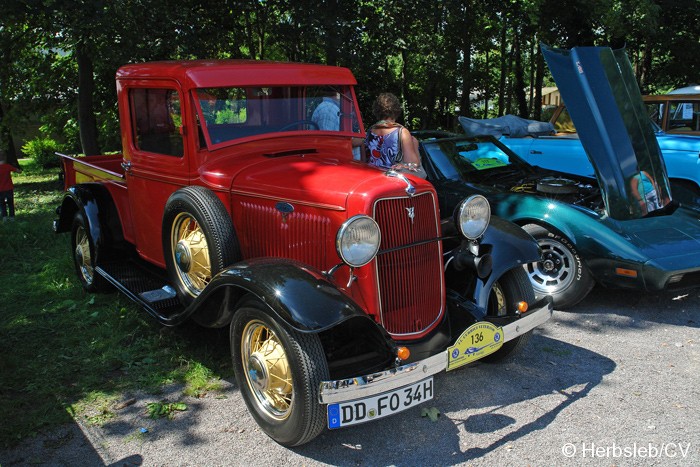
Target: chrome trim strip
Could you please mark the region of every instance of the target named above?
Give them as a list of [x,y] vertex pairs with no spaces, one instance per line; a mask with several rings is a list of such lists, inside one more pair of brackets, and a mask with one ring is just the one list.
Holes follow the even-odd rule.
[[[338,403],[369,397],[411,384],[445,370],[447,366],[447,352],[444,351],[420,361],[411,363],[387,370],[367,375],[339,380],[321,382],[319,394],[319,402],[323,404]],[[546,304],[540,308],[532,310],[524,317],[510,324],[503,327],[504,337],[504,343],[525,333],[542,324],[552,317],[553,311],[551,300],[546,300]]]
[[551,300],[547,296],[546,303],[540,308],[532,311],[528,313],[520,319],[503,327],[504,338],[504,342],[511,340],[527,332],[544,323],[553,316],[553,309]]

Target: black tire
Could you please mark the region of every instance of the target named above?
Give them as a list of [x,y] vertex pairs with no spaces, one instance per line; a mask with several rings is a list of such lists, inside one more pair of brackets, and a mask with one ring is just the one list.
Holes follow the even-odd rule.
[[[530,304],[534,303],[535,299],[533,288],[524,269],[518,267],[503,274],[494,284],[491,291],[489,299],[489,303],[487,312],[488,316],[501,316],[514,313],[517,308],[519,302],[524,301]],[[509,360],[520,351],[528,342],[532,334],[532,330],[522,335],[503,344],[499,350],[483,358],[484,362],[494,363]]]
[[540,261],[528,264],[524,267],[537,297],[547,295],[552,297],[554,305],[558,310],[572,307],[585,298],[594,286],[595,282],[573,243],[566,237],[535,224],[528,224],[523,227],[528,233],[536,239],[542,251],[542,257]]
[[79,279],[84,289],[89,292],[100,292],[108,289],[108,284],[104,277],[96,272],[95,268],[99,252],[90,231],[89,225],[84,216],[79,210],[74,216],[71,231],[71,243],[73,262]]
[[162,228],[162,239],[167,272],[181,302],[188,306],[201,292],[216,274],[228,266],[240,260],[240,249],[230,216],[220,200],[208,189],[198,186],[190,186],[181,189],[172,194],[165,205]]
[[279,322],[264,310],[263,305],[256,301],[251,301],[236,310],[230,328],[231,352],[236,380],[245,402],[255,421],[268,436],[283,446],[292,447],[307,443],[320,434],[325,428],[325,406],[318,402],[318,392],[322,381],[327,380],[329,374],[325,355],[318,335],[300,333]]

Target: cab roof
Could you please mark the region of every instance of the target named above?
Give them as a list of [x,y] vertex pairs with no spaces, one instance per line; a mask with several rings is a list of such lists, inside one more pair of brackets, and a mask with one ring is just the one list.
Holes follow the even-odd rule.
[[189,61],[160,61],[126,65],[119,68],[116,75],[117,80],[137,80],[174,79],[187,88],[226,87],[239,87],[254,86],[259,87],[280,86],[333,85],[353,85],[357,83],[349,69],[341,67],[313,64],[250,60],[191,60]]

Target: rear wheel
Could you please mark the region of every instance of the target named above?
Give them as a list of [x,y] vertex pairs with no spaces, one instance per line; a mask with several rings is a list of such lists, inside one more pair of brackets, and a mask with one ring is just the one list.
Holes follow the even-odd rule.
[[93,292],[104,291],[107,287],[107,282],[101,275],[96,272],[95,267],[98,254],[97,246],[91,234],[89,225],[82,213],[79,210],[74,217],[71,232],[71,246],[74,263],[78,277],[84,289],[89,292]]
[[221,202],[214,193],[203,187],[191,186],[176,191],[168,200],[164,214],[162,231],[165,260],[169,276],[182,303],[188,305],[199,295],[217,273],[240,259],[240,252],[237,239],[230,216]]
[[250,301],[236,311],[230,327],[231,350],[236,381],[246,404],[253,417],[264,432],[281,445],[290,447],[307,443],[320,434],[325,426],[324,407],[318,401],[318,393],[321,382],[328,379],[328,367],[319,337],[315,334],[305,334],[295,331],[271,316],[260,302]]
[[594,285],[594,280],[590,272],[583,263],[582,259],[573,243],[566,237],[535,224],[530,224],[523,227],[526,231],[536,239],[542,251],[542,257],[540,261],[530,263],[524,266],[533,288],[537,296],[551,295],[555,308],[562,309],[574,306],[586,297]]
[[[531,305],[535,300],[535,295],[531,284],[523,268],[518,267],[507,272],[496,281],[493,286],[491,292],[487,311],[488,315],[496,317],[509,315],[513,315],[517,309],[519,302],[524,301]],[[532,330],[522,335],[503,344],[499,350],[483,358],[484,362],[499,362],[508,359],[518,353],[527,343],[531,336]]]

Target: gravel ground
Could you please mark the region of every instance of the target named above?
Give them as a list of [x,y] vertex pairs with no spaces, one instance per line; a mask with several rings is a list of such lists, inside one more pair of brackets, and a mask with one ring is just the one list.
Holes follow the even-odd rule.
[[[117,411],[117,418],[99,428],[82,423],[69,425],[27,441],[15,449],[0,452],[0,466],[23,465],[295,465],[536,465],[581,466],[700,465],[700,292],[650,295],[633,292],[596,289],[586,301],[571,311],[556,311],[554,318],[536,331],[528,346],[511,364],[482,364],[435,376],[436,397],[427,404],[376,422],[325,433],[311,443],[294,449],[281,448],[258,430],[231,380],[223,393],[196,399],[180,397],[180,388],[171,388],[164,398],[186,402],[189,408],[172,419],[151,420],[145,413],[146,403],[162,400],[163,396],[131,394],[124,397],[132,403]],[[422,409],[435,407],[441,414],[435,422],[421,415]]]

